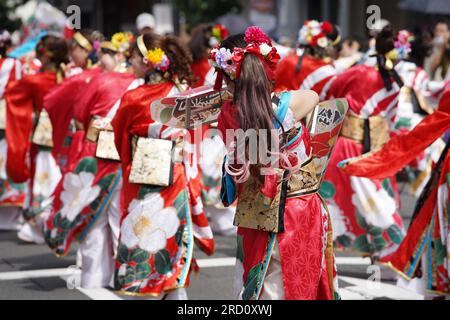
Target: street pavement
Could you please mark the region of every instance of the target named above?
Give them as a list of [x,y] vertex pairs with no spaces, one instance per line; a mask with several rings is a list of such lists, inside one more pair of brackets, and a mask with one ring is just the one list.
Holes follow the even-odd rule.
[[[126,299],[106,289],[85,290],[72,285],[79,277],[79,271],[75,266],[76,262],[75,247],[65,258],[56,258],[45,245],[34,245],[26,244],[19,240],[15,232],[0,232],[0,300],[32,299],[37,300],[84,300],[88,299],[101,300],[115,300]],[[369,260],[347,254],[337,253],[340,292],[343,300],[373,300],[386,299],[390,300],[403,299],[419,300],[425,297],[395,286],[396,275],[390,270],[381,266],[381,282],[374,283],[368,279],[373,273]],[[188,295],[191,300],[227,300],[234,299],[233,288],[235,244],[235,237],[216,236],[216,252],[213,257],[208,257],[197,249],[194,255],[201,269],[199,273],[192,274]],[[405,219],[405,225],[408,226],[415,200],[406,195],[402,196],[403,208],[402,214]]]

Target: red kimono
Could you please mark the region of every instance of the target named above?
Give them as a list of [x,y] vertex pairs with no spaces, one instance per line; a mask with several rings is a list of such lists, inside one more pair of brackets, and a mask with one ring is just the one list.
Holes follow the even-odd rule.
[[[280,253],[276,260],[281,260],[281,281],[283,296],[274,298],[290,300],[329,300],[338,299],[336,273],[332,243],[332,232],[328,213],[318,193],[300,196],[287,199],[284,211],[284,220],[285,232],[277,233],[238,227],[237,250],[237,268],[236,276],[239,276],[240,289],[239,298],[246,300],[259,300],[263,294],[266,278],[271,266],[271,260],[275,260],[275,249]],[[303,163],[310,157],[310,134],[303,125],[300,134],[289,142],[289,150],[295,153],[299,163]],[[219,117],[219,128],[223,137],[227,136],[226,131],[239,129],[236,106],[230,103],[225,103],[222,107],[222,111]],[[286,131],[291,130],[295,124],[295,119],[292,111],[289,107],[290,93],[286,91],[281,97],[281,102],[274,110]],[[260,190],[273,190],[276,185],[273,179],[267,179]],[[237,202],[242,201],[237,193]],[[272,299],[263,295],[264,299]]]
[[14,83],[11,86],[6,92],[5,96],[7,105],[6,134],[6,138],[8,146],[7,161],[7,172],[12,181],[19,183],[23,183],[29,181],[29,202],[26,206],[28,210],[25,211],[25,219],[31,219],[41,212],[41,199],[35,199],[33,195],[34,184],[36,165],[36,159],[40,147],[31,143],[31,139],[35,125],[43,106],[43,101],[46,94],[57,85],[57,77],[55,72],[44,72],[34,75],[26,76],[21,80]]
[[303,59],[300,72],[296,72],[296,68],[298,61],[301,58],[295,53],[289,55],[280,62],[277,68],[275,87],[275,91],[279,92],[289,90],[297,90],[302,89],[315,91],[322,99],[324,98],[331,82],[329,81],[337,74],[332,64],[328,63],[321,59],[306,55]]
[[84,71],[80,74],[75,75],[68,78],[61,84],[49,93],[44,100],[44,109],[48,112],[52,125],[53,146],[52,153],[58,161],[62,171],[67,163],[73,132],[70,127],[70,123],[74,117],[75,106],[85,93],[92,78],[103,71],[99,68],[93,68]]
[[21,79],[22,75],[20,62],[16,60],[8,58],[0,59],[0,102],[2,109],[0,112],[5,112],[5,113],[0,115],[1,118],[2,128],[0,128],[0,207],[6,207],[10,206],[19,207],[23,207],[25,200],[25,184],[17,184],[10,180],[6,172],[7,152],[7,145],[5,133],[6,115],[6,104],[4,97],[5,91],[17,80]]
[[[86,140],[86,131],[80,130],[75,133],[70,148],[70,158],[63,176],[55,191],[52,209],[44,227],[44,237],[50,248],[58,255],[66,255],[75,236],[79,241],[83,240],[99,216],[108,209],[111,197],[121,178],[118,162],[99,159],[95,157],[97,144]],[[75,120],[82,124],[87,131],[91,124],[91,120],[95,116],[105,117],[113,106],[122,96],[135,79],[133,75],[125,73],[106,72],[97,75],[93,78],[83,95],[77,103],[74,112]]]
[[[397,250],[391,257],[388,262],[391,267],[398,272],[409,282],[407,287],[413,287],[417,290],[446,294],[450,293],[450,228],[449,224],[450,160],[448,143],[435,167],[427,184],[418,201],[411,224],[407,233]],[[348,174],[364,177],[381,179],[394,174],[409,163],[414,157],[450,129],[450,90],[447,90],[440,102],[439,108],[432,115],[428,116],[406,135],[398,136],[394,138],[379,151],[369,157],[361,159],[351,159],[342,164],[343,170]]]
[[[384,261],[395,251],[403,239],[404,231],[402,220],[398,210],[398,196],[395,177],[384,179],[365,179],[346,175],[338,168],[338,164],[343,160],[361,155],[363,151],[363,144],[353,139],[341,135],[336,143],[321,190],[322,196],[326,199],[332,218],[336,246],[341,249],[352,251]],[[393,88],[389,92],[385,87],[382,79],[379,73],[375,68],[366,66],[356,66],[338,76],[333,82],[328,93],[330,98],[347,98],[350,109],[348,116],[354,116],[360,119],[368,119],[374,116],[381,116],[392,129],[394,126],[397,108],[399,89],[398,85],[392,81]],[[360,88],[364,82],[364,91]]]
[[[186,130],[170,128],[156,123],[151,116],[151,102],[176,92],[176,87],[171,83],[144,85],[126,94],[112,124],[114,128],[116,143],[122,162],[123,180],[123,220],[121,225],[118,255],[116,261],[115,288],[128,295],[149,296],[157,296],[168,291],[188,286],[190,271],[197,269],[193,254],[194,242],[210,256],[214,250],[214,243],[207,219],[203,210],[201,195],[200,175],[197,162],[193,161],[195,147],[192,140],[186,140]],[[162,187],[134,184],[129,181],[132,160],[131,143],[133,136],[172,140],[179,138],[183,140],[183,161],[174,163],[173,172],[173,183],[167,187]]]

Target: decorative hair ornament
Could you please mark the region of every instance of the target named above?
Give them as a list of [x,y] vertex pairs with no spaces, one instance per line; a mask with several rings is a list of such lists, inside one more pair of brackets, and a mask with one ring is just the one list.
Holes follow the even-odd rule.
[[411,51],[411,43],[415,40],[414,35],[410,32],[406,30],[402,30],[400,31],[399,31],[396,37],[394,44],[395,49],[394,49],[397,53],[397,59],[406,59]]
[[327,36],[329,34],[333,31],[333,27],[331,23],[327,21],[321,22],[314,20],[307,20],[304,24],[300,30],[298,40],[300,44],[305,46],[325,48],[331,45],[335,45],[341,41],[339,37],[334,41],[330,40]]
[[244,39],[247,45],[246,48],[234,48],[233,53],[229,49],[217,47],[211,50],[209,62],[211,66],[222,71],[229,76],[231,80],[235,80],[239,78],[241,66],[246,54],[252,54],[259,58],[264,64],[269,79],[272,79],[277,65],[280,59],[280,57],[275,47],[273,47],[270,38],[258,27],[249,27],[246,31]]
[[160,48],[155,48],[151,50],[148,50],[145,45],[143,38],[143,36],[139,36],[137,40],[138,49],[143,56],[143,62],[147,65],[153,67],[156,71],[164,72],[168,71],[170,64],[170,60],[164,51]]
[[89,42],[90,41],[79,32],[76,32],[73,37],[73,38],[77,43],[79,45],[83,48],[90,52],[92,52],[94,49],[93,45]]
[[10,33],[6,30],[3,30],[2,34],[1,32],[0,35],[0,43],[5,43],[3,42],[11,41],[11,37]]
[[209,41],[209,45],[212,47],[218,46],[219,44],[229,36],[229,31],[224,25],[220,24],[216,24],[212,29],[212,35]]
[[114,51],[123,52],[121,53],[126,52],[130,49],[133,42],[134,42],[134,38],[133,34],[129,32],[124,33],[120,32],[122,33],[118,33],[114,34],[110,42],[115,47]]

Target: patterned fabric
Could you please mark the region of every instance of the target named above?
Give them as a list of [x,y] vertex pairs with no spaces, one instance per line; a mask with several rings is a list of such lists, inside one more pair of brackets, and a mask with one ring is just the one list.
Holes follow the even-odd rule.
[[[402,134],[408,133],[420,123],[426,115],[426,113],[419,113],[415,104],[421,104],[420,107],[424,108],[430,102],[436,104],[436,98],[442,95],[445,85],[444,81],[431,81],[424,70],[411,62],[400,61],[395,67],[405,85],[400,92],[398,108],[395,124],[395,131]],[[414,196],[418,197],[422,191],[431,173],[433,163],[437,161],[446,144],[440,139],[438,139],[424,151],[418,154],[417,157],[405,170],[408,175],[410,191]],[[432,109],[427,111],[432,113]]]
[[[6,172],[7,154],[7,145],[6,141],[5,130],[0,130],[0,207],[12,206],[17,207],[23,207],[25,200],[25,184],[17,184],[10,180]],[[4,98],[5,91],[8,86],[15,81],[21,79],[21,63],[12,59],[0,59],[0,101]]]
[[[361,178],[348,175],[338,168],[338,164],[345,159],[361,156],[363,148],[362,144],[348,138],[340,137],[336,143],[320,193],[327,202],[333,223],[335,246],[341,250],[352,251],[384,261],[397,249],[405,234],[401,217],[398,211],[398,194],[395,178],[382,180]],[[392,129],[394,126],[398,100],[399,87],[393,82],[394,89],[388,92],[385,88],[381,77],[376,69],[366,66],[356,66],[343,73],[334,80],[329,91],[329,98],[346,98],[349,103],[351,113],[363,118],[378,115],[383,116],[389,123]],[[360,89],[361,83],[365,83],[365,90]]]
[[[170,83],[144,85],[126,94],[123,98],[122,103],[112,123],[116,139],[116,145],[122,160],[123,180],[123,189],[122,221],[119,244],[119,253],[116,261],[115,288],[125,295],[156,296],[169,291],[188,286],[190,271],[198,269],[193,258],[194,242],[209,255],[214,252],[214,241],[203,208],[201,196],[201,183],[195,144],[191,139],[195,136],[191,131],[190,140],[186,130],[169,128],[155,123],[151,117],[150,106],[152,101],[168,96],[178,90]],[[184,139],[183,162],[174,164],[173,173],[173,184],[166,188],[134,184],[128,181],[132,162],[131,147],[132,136],[148,137],[169,140]]]
[[390,265],[409,281],[413,279],[423,283],[423,287],[430,292],[435,293],[450,294],[450,223],[449,214],[450,204],[448,195],[450,190],[450,159],[448,145],[441,161],[434,171],[437,177],[436,181],[428,185],[424,191],[428,195],[423,201],[418,203],[421,207],[416,214],[406,236],[399,249],[392,257],[390,261]]
[[309,56],[305,56],[303,59],[302,66],[300,72],[296,73],[296,66],[300,57],[296,54],[291,54],[282,60],[279,64],[277,69],[276,78],[275,91],[298,90],[298,89],[313,90],[323,99],[324,99],[332,79],[336,74],[334,67],[330,64],[320,59]]
[[[6,168],[9,178],[16,183],[23,183],[28,182],[27,192],[24,215],[24,219],[32,219],[38,214],[42,212],[44,204],[48,204],[48,199],[43,193],[49,194],[50,192],[47,187],[40,186],[38,180],[35,187],[36,170],[44,167],[43,162],[39,161],[39,167],[37,167],[37,158],[40,148],[31,142],[32,133],[35,127],[38,116],[43,108],[43,102],[45,95],[57,85],[56,77],[56,73],[52,72],[44,72],[33,75],[26,76],[20,80],[12,83],[5,93],[7,108],[6,124],[7,156]],[[46,176],[38,177],[43,181],[51,179],[59,175],[56,171],[56,176],[52,174]],[[41,160],[46,161],[50,163],[53,159]]]
[[[95,158],[97,144],[87,140],[84,131],[77,131],[73,137],[71,145],[69,162],[63,175],[55,191],[53,204],[51,210],[44,226],[44,237],[51,250],[58,256],[66,255],[74,238],[82,242],[101,214],[107,211],[113,194],[121,179],[120,163]],[[94,116],[105,117],[113,106],[122,96],[135,78],[131,74],[111,73],[103,73],[95,76],[92,80],[88,89],[76,107],[75,112],[76,120],[84,124],[87,129],[90,121]]]
[[[237,279],[236,288],[239,293],[239,298],[246,300],[258,300],[260,296],[276,240],[278,241],[283,275],[283,285],[286,300],[328,300],[340,298],[337,292],[336,270],[335,266],[332,239],[332,232],[328,214],[318,193],[300,197],[287,199],[284,215],[285,232],[278,234],[244,228],[239,228],[237,242]],[[226,104],[218,121],[223,134],[228,129],[236,129],[237,124],[235,119],[236,107],[231,104]],[[303,128],[302,135],[290,143],[300,162],[310,156],[305,150],[310,150],[309,144],[310,139],[307,130]],[[289,109],[277,108],[277,115],[286,128],[290,127],[292,120],[290,116],[282,116],[290,113]]]

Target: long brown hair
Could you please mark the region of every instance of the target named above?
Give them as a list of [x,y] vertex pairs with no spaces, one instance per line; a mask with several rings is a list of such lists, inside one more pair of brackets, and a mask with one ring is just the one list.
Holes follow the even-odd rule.
[[[274,122],[278,122],[283,130],[283,128],[272,106],[272,99],[271,94],[273,86],[267,75],[263,64],[257,57],[252,54],[246,54],[242,64],[239,78],[235,81],[234,98],[234,102],[237,107],[238,113],[238,119],[241,129],[245,131],[255,129],[259,139],[266,139],[267,144],[263,145],[268,149],[258,153],[268,155],[271,149],[275,148],[279,151],[280,143],[279,138],[271,135],[271,130],[275,129]],[[243,34],[231,36],[222,43],[222,47],[229,49],[233,51],[235,47],[244,48],[246,47]],[[258,156],[257,164],[250,164],[250,171],[253,176],[260,177],[260,169],[263,167]],[[265,136],[260,136],[264,131],[260,130],[267,130]],[[246,145],[246,153],[249,149]],[[248,159],[248,153],[245,158]]]
[[[143,34],[143,41],[148,51],[157,48],[161,48],[167,55],[170,61],[170,65],[168,70],[169,80],[176,81],[185,82],[190,85],[193,80],[193,76],[191,68],[192,60],[192,56],[187,48],[178,37],[170,35],[162,36],[152,33]],[[132,50],[137,50],[142,57],[142,54],[139,50],[136,43]]]
[[45,68],[53,68],[59,70],[62,64],[66,64],[69,62],[68,47],[67,42],[62,38],[50,35],[47,35],[41,39],[36,48],[37,55],[45,55],[48,57],[49,61],[47,66],[42,66]]

